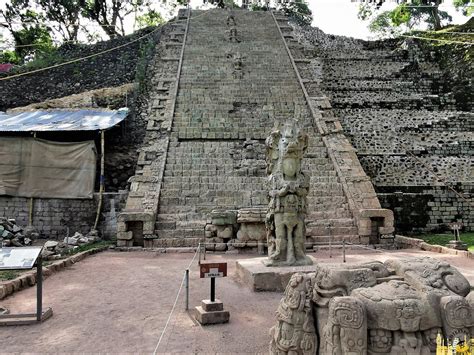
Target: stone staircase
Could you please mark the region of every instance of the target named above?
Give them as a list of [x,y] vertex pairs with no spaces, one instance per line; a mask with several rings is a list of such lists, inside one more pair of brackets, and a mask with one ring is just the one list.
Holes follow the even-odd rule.
[[229,28],[226,24],[227,11],[216,9],[205,12],[192,11],[182,68],[170,143],[161,190],[155,227],[154,246],[195,246],[199,239],[204,237],[204,229],[211,210],[233,210],[249,207],[266,207],[267,201],[264,143],[276,120],[297,119],[305,125],[310,137],[309,145],[303,164],[304,171],[311,177],[308,201],[307,233],[309,242],[325,242],[331,235],[335,241],[344,238],[354,241],[358,239],[358,231],[337,173],[320,134],[314,125],[309,108],[298,81],[277,26],[270,12],[235,11],[238,42],[229,40]]

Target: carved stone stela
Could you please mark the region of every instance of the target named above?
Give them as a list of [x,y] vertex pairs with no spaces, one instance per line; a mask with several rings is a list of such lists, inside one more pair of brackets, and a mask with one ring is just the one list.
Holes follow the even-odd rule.
[[289,123],[278,129],[273,131],[266,141],[266,156],[269,192],[269,204],[266,220],[268,251],[268,259],[263,262],[266,266],[274,266],[311,265],[313,261],[305,255],[305,228],[306,200],[309,188],[309,179],[301,170],[301,164],[304,153],[308,145],[308,136],[294,123]]
[[470,285],[467,279],[456,269],[445,262],[427,257],[419,258],[410,258],[389,260],[384,263],[376,262],[352,265],[315,265],[315,273],[305,274],[296,273],[292,277],[285,291],[285,296],[280,302],[277,313],[277,324],[270,330],[271,336],[270,353],[275,354],[374,355],[380,354],[405,355],[428,355],[436,353],[437,337],[442,337],[452,342],[456,338],[460,341],[468,340],[474,337],[474,292],[470,292]]

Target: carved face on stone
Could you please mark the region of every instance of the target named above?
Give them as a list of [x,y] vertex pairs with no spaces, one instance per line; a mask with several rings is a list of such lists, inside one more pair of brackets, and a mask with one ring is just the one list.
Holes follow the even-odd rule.
[[285,158],[282,163],[282,170],[283,174],[287,177],[296,177],[296,175],[299,170],[299,163],[297,159],[293,158]]
[[278,130],[273,131],[266,141],[267,151],[267,171],[270,175],[275,167],[279,166],[283,174],[288,177],[295,177],[300,173],[301,167],[301,160],[308,145],[308,136],[295,124],[287,124]]

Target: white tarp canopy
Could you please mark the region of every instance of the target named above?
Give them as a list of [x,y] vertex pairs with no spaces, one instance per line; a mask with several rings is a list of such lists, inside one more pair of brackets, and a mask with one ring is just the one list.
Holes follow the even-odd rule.
[[116,111],[102,110],[67,110],[29,111],[17,113],[4,113],[0,112],[0,132],[32,132],[55,131],[92,131],[108,129],[118,124],[124,120],[128,113],[128,108],[122,108]]
[[0,137],[0,195],[42,198],[82,198],[92,198],[94,190],[97,154],[94,141],[89,141],[74,143],[55,142],[32,138],[22,137]]

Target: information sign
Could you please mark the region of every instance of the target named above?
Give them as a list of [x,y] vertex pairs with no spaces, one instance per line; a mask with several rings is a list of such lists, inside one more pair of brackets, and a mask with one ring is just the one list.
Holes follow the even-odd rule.
[[226,277],[227,275],[227,263],[201,263],[200,266],[200,278],[209,278],[222,277]]
[[0,270],[25,269],[29,269],[33,268],[34,264],[40,253],[42,249],[41,247],[23,247],[19,248],[0,248]]

